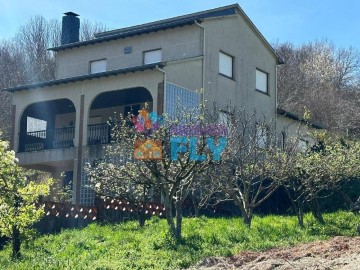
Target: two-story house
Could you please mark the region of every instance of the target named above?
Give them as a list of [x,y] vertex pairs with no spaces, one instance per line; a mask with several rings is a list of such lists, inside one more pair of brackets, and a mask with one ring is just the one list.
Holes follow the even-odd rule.
[[[13,136],[12,145],[22,166],[51,172],[58,179],[61,172],[67,172],[65,179],[73,179],[73,202],[79,204],[91,204],[93,199],[92,191],[88,187],[87,179],[83,171],[84,162],[102,156],[102,144],[109,143],[110,130],[107,121],[115,112],[125,114],[132,109],[137,112],[146,102],[150,104],[150,110],[155,111],[159,114],[166,112],[171,113],[175,108],[174,104],[178,98],[188,106],[197,105],[201,98],[212,104],[215,100],[220,107],[229,101],[267,114],[271,118],[277,118],[276,68],[281,62],[273,49],[239,6],[232,5],[149,23],[96,34],[92,40],[79,42],[79,27],[80,21],[77,14],[71,12],[65,13],[63,19],[62,46],[49,49],[56,52],[56,80],[15,87],[7,90],[13,93]],[[196,93],[200,89],[204,89],[203,97]]]

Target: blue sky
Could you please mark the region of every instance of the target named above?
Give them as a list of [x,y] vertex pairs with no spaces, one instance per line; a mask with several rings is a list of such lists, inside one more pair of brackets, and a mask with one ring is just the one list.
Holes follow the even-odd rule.
[[[269,42],[283,42],[288,41],[296,44],[300,44],[325,38],[333,42],[340,47],[352,46],[360,50],[360,0],[354,0],[237,0],[242,8]],[[101,22],[113,29],[144,23],[199,11],[235,3],[237,1],[219,0],[126,0],[44,0],[0,0],[0,39],[13,37],[20,25],[26,23],[31,16],[41,15],[48,19],[56,18],[60,19],[63,12],[72,11],[80,14],[80,18]]]

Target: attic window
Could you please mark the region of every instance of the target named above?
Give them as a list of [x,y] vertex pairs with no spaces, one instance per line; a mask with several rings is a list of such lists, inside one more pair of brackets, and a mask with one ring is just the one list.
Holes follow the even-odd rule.
[[161,62],[162,58],[162,53],[161,49],[156,49],[158,50],[153,50],[144,52],[144,64],[148,64]]
[[90,64],[90,74],[98,73],[106,71],[107,61],[106,59],[100,59],[102,60],[91,61]]

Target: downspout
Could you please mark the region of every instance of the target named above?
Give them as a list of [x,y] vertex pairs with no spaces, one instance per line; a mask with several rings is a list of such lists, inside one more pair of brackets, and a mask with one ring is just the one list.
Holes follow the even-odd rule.
[[278,58],[277,63],[275,67],[275,100],[276,98],[275,103],[275,118],[277,121],[277,117],[278,101],[278,67],[281,65],[285,64],[285,63],[282,59]]
[[205,44],[206,40],[205,39],[206,36],[205,31],[205,27],[199,23],[197,22],[199,21],[195,20],[195,24],[202,28],[203,32],[203,45],[202,52],[203,56],[202,63],[202,104],[205,104],[205,68],[206,64],[205,59],[205,48],[206,50]]
[[[156,69],[162,73],[163,73],[163,90],[164,94],[163,99],[164,99],[163,104],[163,113],[165,113],[166,99],[166,82],[167,80],[166,71],[162,69],[157,65],[156,64]],[[157,103],[159,102],[158,100]]]

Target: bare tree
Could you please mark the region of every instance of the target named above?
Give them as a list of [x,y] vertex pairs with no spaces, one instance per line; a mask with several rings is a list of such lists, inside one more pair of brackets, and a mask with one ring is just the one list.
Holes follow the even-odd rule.
[[318,202],[321,198],[320,194],[324,191],[334,191],[339,192],[341,185],[353,177],[359,177],[360,173],[360,166],[359,153],[360,145],[358,141],[353,141],[340,137],[335,134],[330,134],[325,131],[319,131],[315,132],[311,131],[306,136],[313,138],[314,144],[305,151],[298,151],[295,156],[293,166],[289,167],[289,171],[292,175],[283,183],[298,219],[299,225],[304,228],[304,223],[303,218],[305,205],[308,204],[313,215],[319,222],[324,223],[324,222]]
[[217,202],[228,200],[233,201],[240,211],[245,224],[250,227],[253,216],[254,209],[260,205],[272,195],[285,179],[289,177],[288,168],[292,162],[292,152],[287,153],[278,147],[277,135],[275,123],[272,119],[267,120],[265,116],[259,115],[256,112],[248,113],[243,108],[227,107],[226,112],[225,121],[228,128],[228,133],[227,138],[229,147],[227,147],[219,164],[214,164],[211,171],[207,173]]
[[83,20],[80,27],[80,41],[82,41],[89,40],[94,38],[94,34],[108,30],[106,26],[101,23],[97,22],[92,22],[88,20]]
[[320,123],[328,129],[338,131],[346,132],[353,129],[359,129],[359,125],[360,110],[358,105],[359,73],[360,69],[359,56],[359,52],[353,48],[345,48],[337,49],[331,42],[325,41],[316,41],[297,47],[290,43],[280,44],[275,45],[277,53],[285,60],[285,64],[279,68],[278,79],[279,106],[302,116],[306,108],[311,112],[314,121]]
[[[60,45],[61,37],[61,25],[60,21],[55,19],[47,20],[41,16],[34,16],[25,24],[21,26],[13,39],[9,40],[0,41],[0,66],[1,70],[0,81],[0,89],[4,89],[29,83],[34,83],[42,81],[46,81],[55,79],[55,56],[53,52],[46,50],[50,47],[55,47]],[[11,102],[12,96],[9,92],[0,91],[0,98],[2,102],[0,104],[0,130],[2,130],[5,138],[10,139],[11,134]],[[91,39],[94,33],[107,30],[105,26],[99,23],[95,23],[85,20],[81,27],[80,32],[81,40]]]

